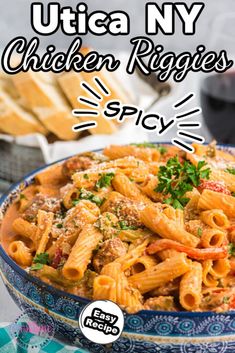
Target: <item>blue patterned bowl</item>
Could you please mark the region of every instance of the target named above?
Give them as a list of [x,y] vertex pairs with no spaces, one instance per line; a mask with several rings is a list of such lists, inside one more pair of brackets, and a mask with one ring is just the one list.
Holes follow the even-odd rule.
[[[133,315],[125,314],[125,326],[122,336],[108,348],[88,341],[82,334],[78,326],[79,313],[89,301],[83,298],[58,290],[47,284],[31,276],[12,261],[0,245],[0,273],[4,283],[13,299],[21,309],[32,313],[32,316],[40,316],[43,312],[49,315],[54,320],[56,337],[66,342],[86,349],[90,352],[96,352],[103,353],[107,352],[130,353],[153,353],[157,352],[162,353],[214,353],[235,352],[235,311],[219,314],[208,312],[201,313],[181,312],[142,311]],[[0,199],[0,214],[3,216],[9,206],[24,188],[32,182],[36,173],[48,167],[45,166],[29,174],[23,181],[16,184]],[[235,155],[235,147],[229,146],[220,146]]]

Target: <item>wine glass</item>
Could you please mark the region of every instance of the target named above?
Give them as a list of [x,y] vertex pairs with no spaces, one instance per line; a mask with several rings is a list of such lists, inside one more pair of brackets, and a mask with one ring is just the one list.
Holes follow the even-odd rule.
[[[224,73],[214,73],[203,75],[200,86],[200,100],[204,121],[211,134],[219,143],[234,144],[235,142],[235,75],[234,64],[233,67]],[[212,50],[218,53],[222,50],[226,50],[228,59],[235,61],[235,13],[224,13],[215,18],[212,25],[212,36],[207,46],[207,50]]]

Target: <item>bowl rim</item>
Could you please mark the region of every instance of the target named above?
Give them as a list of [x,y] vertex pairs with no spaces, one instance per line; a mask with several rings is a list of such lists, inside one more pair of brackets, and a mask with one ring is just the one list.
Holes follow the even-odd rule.
[[[32,276],[25,270],[18,265],[6,252],[0,241],[0,256],[6,263],[8,265],[21,276],[25,278],[26,280],[46,289],[50,292],[56,292],[60,296],[69,298],[76,302],[82,302],[85,304],[87,304],[93,300],[73,294],[69,293],[63,290],[57,288],[43,281],[36,277]],[[141,313],[146,314],[166,315],[190,318],[195,317],[205,317],[211,316],[216,314],[225,315],[230,315],[235,313],[235,309],[224,312],[218,313],[211,311],[198,312],[182,311],[168,311],[146,310],[141,310],[136,313],[132,314],[125,313],[128,315],[141,315]],[[13,191],[26,181],[32,181],[37,174],[37,173],[50,167],[54,165],[62,162],[78,154],[76,153],[48,164],[46,164],[30,172],[23,177],[17,182],[13,183],[8,190],[1,195],[0,200],[0,215],[1,211],[2,205],[9,197]],[[226,147],[235,149],[235,144],[218,144],[217,147]],[[172,145],[172,143],[164,141],[165,142],[147,142],[156,145]],[[87,152],[101,153],[103,148],[93,149]],[[208,143],[204,143],[203,145],[208,145]]]

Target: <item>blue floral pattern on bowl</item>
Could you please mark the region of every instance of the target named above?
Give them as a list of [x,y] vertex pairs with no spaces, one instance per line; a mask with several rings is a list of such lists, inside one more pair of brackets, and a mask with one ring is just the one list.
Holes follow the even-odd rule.
[[[198,313],[184,312],[171,312],[141,311],[136,314],[130,315],[124,312],[125,324],[122,336],[108,348],[88,341],[82,334],[78,326],[79,313],[89,300],[58,290],[36,278],[31,276],[17,265],[5,252],[0,245],[0,274],[12,298],[22,310],[32,309],[33,315],[40,315],[41,311],[46,312],[54,320],[56,337],[70,344],[86,349],[90,352],[104,353],[108,352],[129,353],[158,353],[235,353],[235,311],[220,314],[209,312]],[[21,182],[12,186],[8,193],[0,198],[0,215],[3,216],[9,206],[16,198],[23,189],[33,182],[35,174],[47,167],[43,167],[31,173]],[[229,152],[235,154],[235,146],[220,146],[220,148]]]

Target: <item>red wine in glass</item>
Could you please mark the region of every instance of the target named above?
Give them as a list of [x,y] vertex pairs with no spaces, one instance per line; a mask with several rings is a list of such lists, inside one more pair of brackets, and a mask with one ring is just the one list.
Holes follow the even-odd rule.
[[220,143],[235,144],[235,71],[231,71],[221,74],[214,74],[205,78],[201,83],[200,97],[201,103],[202,113],[206,124],[210,132],[215,139]]

